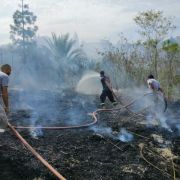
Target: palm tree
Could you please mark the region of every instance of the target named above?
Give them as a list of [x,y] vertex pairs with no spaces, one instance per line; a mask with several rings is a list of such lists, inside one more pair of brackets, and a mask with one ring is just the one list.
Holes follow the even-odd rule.
[[76,40],[70,38],[68,33],[66,34],[57,36],[55,33],[52,33],[52,38],[48,38],[47,41],[49,48],[54,56],[57,60],[61,59],[62,60],[73,60],[82,57],[84,55],[83,51],[79,48],[75,48],[76,44]]
[[70,82],[71,84],[77,80],[83,69],[82,66],[83,62],[86,58],[85,54],[78,44],[76,39],[74,39],[70,38],[69,34],[59,35],[59,36],[54,33],[52,33],[52,38],[45,39],[47,40],[48,47],[47,48],[49,49],[53,56],[56,61],[57,65],[57,72],[59,77],[62,81],[63,82]]

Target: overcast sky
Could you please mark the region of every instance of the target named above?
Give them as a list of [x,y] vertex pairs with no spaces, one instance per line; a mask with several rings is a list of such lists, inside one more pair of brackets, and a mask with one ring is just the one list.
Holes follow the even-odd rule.
[[[137,32],[137,28],[134,22],[133,23],[133,19],[137,14],[138,12],[152,9],[159,10],[163,11],[165,16],[175,16],[174,23],[177,27],[177,28],[173,35],[180,35],[180,0],[23,0],[29,4],[30,8],[38,18],[36,23],[39,27],[38,34],[40,36],[50,36],[52,31],[58,34],[70,32],[72,34],[77,33],[80,40],[91,42],[97,41],[103,39],[115,40],[121,32],[130,39],[136,39],[138,35]],[[9,43],[9,33],[10,29],[9,26],[12,22],[12,16],[15,11],[18,7],[19,0],[0,0],[0,44]]]

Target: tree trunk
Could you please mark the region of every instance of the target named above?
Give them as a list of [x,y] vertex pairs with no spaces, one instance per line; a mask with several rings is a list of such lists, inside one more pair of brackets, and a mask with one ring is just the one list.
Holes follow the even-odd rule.
[[23,62],[26,63],[26,59],[25,48],[25,31],[24,27],[25,29],[24,16],[24,0],[22,0],[22,15],[23,29]]
[[155,52],[154,61],[154,68],[155,76],[158,80],[158,52],[157,48],[155,48]]

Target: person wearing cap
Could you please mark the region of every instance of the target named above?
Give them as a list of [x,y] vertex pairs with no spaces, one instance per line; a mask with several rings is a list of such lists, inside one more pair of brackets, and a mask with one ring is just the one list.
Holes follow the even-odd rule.
[[114,99],[113,94],[112,85],[109,77],[107,76],[105,76],[105,72],[103,71],[100,72],[101,81],[103,89],[101,95],[100,94],[101,106],[104,107],[105,105],[105,101],[107,96],[110,101],[111,101],[114,106],[118,104],[117,103]]
[[6,114],[7,115],[9,111],[9,99],[8,90],[9,76],[11,73],[11,66],[9,64],[5,64],[1,66],[0,77],[0,92],[1,96],[0,113],[0,129],[5,129],[7,126],[7,124],[8,122]]

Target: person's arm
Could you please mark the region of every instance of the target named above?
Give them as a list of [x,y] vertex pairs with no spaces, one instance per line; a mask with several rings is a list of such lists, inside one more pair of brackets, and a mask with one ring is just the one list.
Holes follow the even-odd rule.
[[8,76],[3,76],[2,81],[2,97],[4,105],[4,109],[7,114],[9,110],[8,92],[8,88],[9,78]]
[[155,90],[154,84],[151,82],[148,83],[150,89]]
[[106,84],[110,91],[111,90],[112,92],[112,87],[111,83],[110,83],[106,81],[105,82]]
[[8,95],[8,87],[7,86],[3,86],[2,89],[2,97],[4,105],[4,109],[7,114],[9,110],[9,106]]

